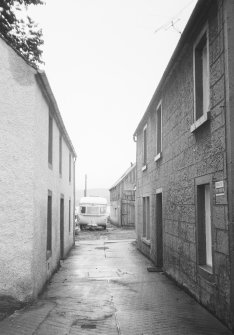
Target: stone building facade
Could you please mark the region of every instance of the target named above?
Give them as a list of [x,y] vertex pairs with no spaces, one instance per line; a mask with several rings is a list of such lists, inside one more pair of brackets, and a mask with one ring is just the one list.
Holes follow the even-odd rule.
[[137,145],[136,164],[137,168],[136,205],[136,225],[139,249],[181,285],[191,292],[193,296],[230,327],[234,327],[234,281],[233,194],[234,187],[233,170],[234,126],[233,122],[234,108],[234,0],[207,1],[199,0],[195,8],[158,86],[134,134]]
[[136,164],[132,164],[123,175],[110,189],[110,222],[118,226],[135,226],[135,198],[136,176]]
[[1,229],[0,240],[0,299],[10,297],[11,301],[22,302],[28,301],[36,297],[58,266],[60,259],[64,258],[74,244],[74,229],[73,225],[74,209],[75,164],[76,154],[65,128],[56,102],[45,73],[38,71],[32,67],[2,39],[0,39],[0,113],[1,117],[0,128],[1,139],[0,148],[0,208],[0,225]]

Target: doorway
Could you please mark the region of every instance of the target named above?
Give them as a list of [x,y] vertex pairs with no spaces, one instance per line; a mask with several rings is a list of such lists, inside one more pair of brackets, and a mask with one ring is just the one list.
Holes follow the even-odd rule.
[[157,263],[156,261],[158,267],[163,267],[163,229],[162,224],[163,226],[162,211],[162,193],[157,193],[156,196],[156,257]]
[[64,257],[64,199],[62,196],[60,199],[60,258],[63,259]]

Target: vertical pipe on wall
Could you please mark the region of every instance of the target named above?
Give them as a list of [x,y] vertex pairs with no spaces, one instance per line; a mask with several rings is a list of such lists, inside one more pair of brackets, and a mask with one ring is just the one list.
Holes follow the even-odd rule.
[[234,56],[234,24],[233,20],[234,14],[234,2],[230,0],[223,0],[224,12],[224,29],[225,67],[225,80],[226,102],[224,106],[226,119],[226,129],[227,159],[228,203],[229,238],[231,276],[230,299],[231,307],[230,305],[232,326],[234,329],[234,130],[233,132],[234,126]]

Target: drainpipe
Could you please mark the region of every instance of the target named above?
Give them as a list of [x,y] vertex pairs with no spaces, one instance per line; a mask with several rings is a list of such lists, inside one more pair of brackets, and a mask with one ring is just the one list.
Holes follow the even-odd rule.
[[73,245],[75,245],[75,212],[76,202],[76,198],[75,181],[75,169],[76,157],[74,157],[73,164],[73,203],[74,201],[73,210]]
[[230,303],[231,325],[234,330],[234,153],[233,149],[234,145],[234,116],[233,112],[234,108],[234,57],[233,59],[234,51],[234,24],[233,20],[234,14],[234,5],[233,1],[223,1],[224,11],[224,45],[225,53],[224,51],[225,61],[225,86],[226,102],[224,106],[223,106],[225,114],[227,155],[226,161],[227,167],[227,185],[228,207],[229,235],[229,243],[230,265],[231,272],[230,285],[231,292],[230,293]]

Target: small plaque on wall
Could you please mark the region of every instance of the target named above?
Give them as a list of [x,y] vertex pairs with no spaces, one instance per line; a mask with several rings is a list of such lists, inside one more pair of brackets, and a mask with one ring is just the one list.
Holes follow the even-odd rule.
[[219,182],[215,182],[215,192],[216,204],[227,204],[227,200],[226,191],[225,182],[223,181],[217,181]]

